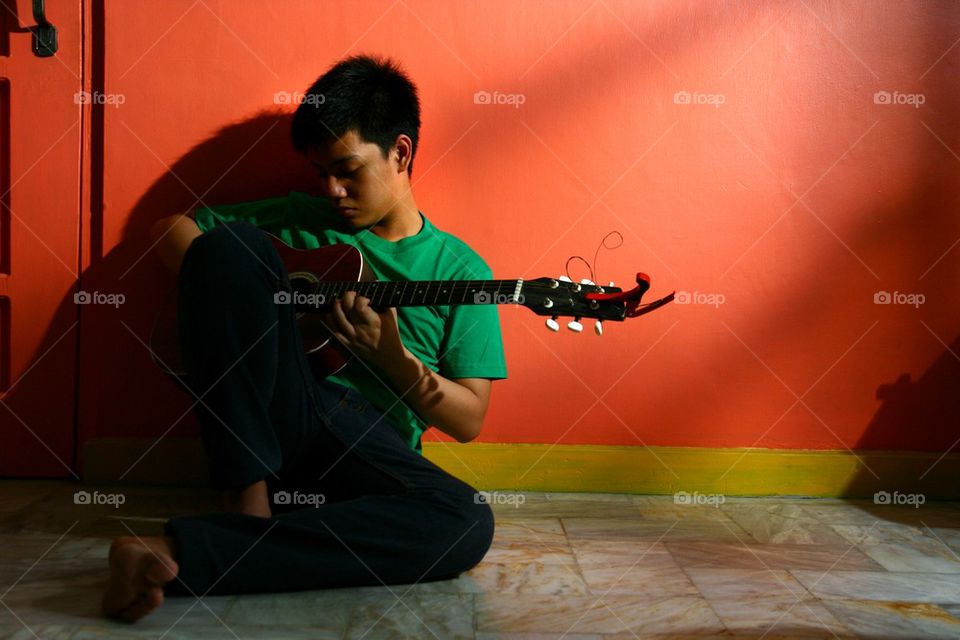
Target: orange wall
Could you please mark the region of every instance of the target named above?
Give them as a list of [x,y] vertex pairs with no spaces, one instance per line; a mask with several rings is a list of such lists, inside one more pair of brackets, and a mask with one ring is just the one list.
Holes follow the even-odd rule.
[[[93,72],[104,92],[125,95],[123,106],[103,108],[89,143],[103,161],[91,169],[90,255],[83,288],[127,292],[123,309],[90,309],[83,326],[80,437],[161,435],[190,404],[151,364],[143,344],[159,301],[156,292],[173,284],[152,255],[141,260],[150,222],[195,204],[238,201],[315,188],[312,170],[286,145],[289,107],[272,103],[276,91],[301,91],[344,53],[369,52],[399,57],[420,87],[424,122],[414,178],[417,204],[438,226],[461,236],[488,259],[497,278],[557,276],[571,254],[591,259],[603,235],[618,229],[624,245],[599,256],[599,279],[627,286],[638,270],[653,276],[652,297],[674,290],[722,295],[723,305],[675,304],[628,324],[607,323],[605,336],[548,333],[539,318],[523,309],[502,310],[510,379],[496,383],[482,441],[511,442],[947,450],[959,436],[960,306],[955,291],[960,262],[958,86],[960,4],[953,2],[578,2],[468,1],[203,3],[160,0],[95,8],[103,45],[94,37]],[[925,295],[922,306],[873,304],[878,290]],[[521,106],[474,104],[474,93],[480,91],[523,94]],[[923,95],[923,105],[874,103],[876,91]],[[674,94],[684,92],[720,104],[678,104]],[[188,416],[169,435],[197,433]],[[585,277],[582,265],[572,263],[572,276]]]

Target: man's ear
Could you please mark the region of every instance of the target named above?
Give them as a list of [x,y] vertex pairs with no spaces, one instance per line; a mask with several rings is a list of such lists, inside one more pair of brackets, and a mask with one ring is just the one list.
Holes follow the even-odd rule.
[[406,173],[410,162],[410,156],[412,149],[412,142],[408,136],[400,133],[397,138],[392,150],[396,156],[398,173]]

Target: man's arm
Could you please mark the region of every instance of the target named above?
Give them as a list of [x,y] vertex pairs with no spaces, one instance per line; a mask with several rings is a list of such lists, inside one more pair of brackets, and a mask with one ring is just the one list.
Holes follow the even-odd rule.
[[471,441],[479,435],[489,403],[491,380],[483,378],[466,378],[448,379],[430,369],[412,353],[405,350],[405,357],[385,364],[383,370],[398,393],[406,393],[402,397],[425,421],[451,436],[459,442],[464,443]]
[[479,435],[488,405],[491,381],[481,378],[448,379],[433,371],[403,345],[398,329],[396,307],[376,313],[369,305],[370,300],[349,290],[342,297],[335,300],[329,313],[324,313],[324,322],[334,336],[354,354],[362,358],[385,375],[393,388],[425,421],[450,435],[460,442],[469,442]]
[[184,254],[194,239],[203,234],[193,218],[191,211],[185,214],[176,214],[168,217],[162,218],[153,224],[150,230],[150,234],[162,263],[175,274],[179,273],[180,268]]

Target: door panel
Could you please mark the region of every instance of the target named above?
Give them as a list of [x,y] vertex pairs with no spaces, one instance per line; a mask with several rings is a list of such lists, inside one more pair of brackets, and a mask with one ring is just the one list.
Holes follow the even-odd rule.
[[0,448],[0,476],[60,477],[73,475],[79,306],[74,301],[78,280],[81,113],[81,78],[80,1],[54,0],[46,2],[46,16],[58,31],[58,50],[53,57],[39,57],[33,53],[31,28],[35,23],[30,0],[2,0],[0,28],[0,432],[3,444]]

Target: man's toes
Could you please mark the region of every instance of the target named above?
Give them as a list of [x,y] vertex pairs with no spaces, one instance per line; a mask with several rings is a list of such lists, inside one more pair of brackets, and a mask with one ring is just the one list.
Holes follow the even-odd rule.
[[106,615],[131,622],[140,619],[154,610],[163,602],[163,586],[175,578],[178,572],[178,565],[169,555],[161,551],[156,556],[153,550],[145,548],[139,541],[129,543],[125,538],[112,546],[110,556],[111,577],[103,597],[103,610]]
[[145,566],[143,575],[146,581],[150,584],[156,586],[161,587],[175,578],[178,572],[178,564],[170,558],[163,555],[155,556],[153,554],[144,557]]

